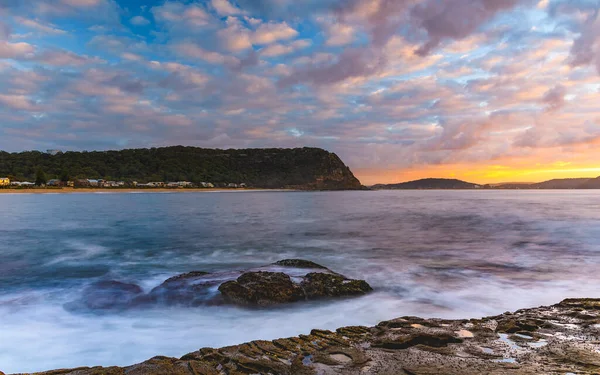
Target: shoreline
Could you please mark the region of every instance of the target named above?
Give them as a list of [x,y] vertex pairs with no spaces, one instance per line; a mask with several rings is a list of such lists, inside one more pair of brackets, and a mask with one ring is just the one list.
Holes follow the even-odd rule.
[[108,194],[131,193],[199,193],[203,192],[207,193],[212,192],[281,192],[300,191],[292,189],[276,189],[232,188],[186,188],[182,189],[164,188],[146,188],[142,189],[136,188],[57,188],[44,188],[16,189],[9,188],[7,189],[0,189],[0,194],[70,194]]
[[333,331],[313,329],[309,334],[269,341],[261,340],[216,349],[203,348],[178,358],[156,356],[144,362],[126,367],[83,367],[34,373],[38,375],[96,375],[100,374],[113,375],[135,374],[162,375],[166,374],[191,375],[201,374],[216,375],[224,373],[246,375],[252,374],[321,375],[343,374],[352,375],[398,374],[402,375],[421,374],[472,375],[482,374],[513,375],[548,374],[596,374],[600,364],[600,353],[595,345],[600,339],[600,299],[566,299],[556,305],[525,309],[485,318],[454,320],[404,317],[382,322],[373,327],[357,326],[343,327]]

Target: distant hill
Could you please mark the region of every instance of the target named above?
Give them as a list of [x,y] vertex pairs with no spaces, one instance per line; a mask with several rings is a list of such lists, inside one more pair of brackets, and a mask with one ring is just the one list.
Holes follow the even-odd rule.
[[600,188],[600,179],[594,187],[594,184],[590,184],[588,188],[584,186],[595,179],[583,178],[572,178],[570,179],[555,179],[538,183],[509,183],[493,185],[488,187],[499,189],[574,189],[591,188]]
[[318,190],[361,189],[361,183],[336,154],[317,148],[273,149],[233,149],[225,150],[175,146],[161,148],[84,152],[44,153],[36,151],[16,153],[0,152],[0,177],[10,176],[13,180],[28,181],[35,181],[36,170],[41,169],[49,179],[56,178],[63,179],[100,179],[144,182],[155,181],[179,181],[223,183],[246,183],[248,187],[265,188],[286,188]]
[[580,188],[590,180],[589,178],[574,178],[570,179],[555,179],[539,183],[529,185],[528,188],[533,189],[576,189]]
[[598,178],[588,179],[578,187],[581,189],[600,189],[600,177],[596,177]]
[[380,184],[372,186],[372,189],[381,190],[412,189],[476,189],[481,187],[480,185],[456,179],[427,178],[418,180],[395,184]]

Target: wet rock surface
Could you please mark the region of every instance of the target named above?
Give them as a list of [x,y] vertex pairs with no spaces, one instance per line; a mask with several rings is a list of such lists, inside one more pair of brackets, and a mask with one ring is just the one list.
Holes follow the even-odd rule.
[[307,299],[330,297],[336,297],[362,295],[372,291],[370,285],[363,280],[350,280],[341,275],[325,273],[313,273],[306,274],[300,284],[306,295]]
[[237,280],[226,282],[220,285],[218,289],[226,300],[236,304],[245,305],[254,305],[263,306],[275,304],[295,302],[305,299],[304,293],[300,285],[292,281],[289,275],[281,272],[262,272],[248,272],[241,275]]
[[269,341],[256,341],[218,349],[204,348],[179,358],[155,357],[143,363],[123,368],[84,368],[46,372],[37,375],[156,374],[204,374],[211,375],[276,374],[303,375],[356,374],[423,375],[444,374],[448,375],[491,374],[600,374],[600,299],[581,300],[567,300],[553,306],[534,308],[480,319],[458,320],[425,319],[413,317],[405,317],[383,322],[374,327],[344,327],[335,331],[315,330],[306,335]]
[[94,283],[85,288],[80,299],[67,306],[68,309],[77,310],[86,309],[100,311],[112,311],[125,309],[135,303],[136,299],[143,295],[143,290],[138,285],[112,280],[102,280]]
[[287,259],[265,266],[243,271],[233,271],[210,273],[202,271],[195,271],[173,276],[146,293],[137,285],[111,280],[96,282],[85,288],[80,299],[65,306],[68,310],[100,312],[129,309],[158,304],[196,307],[206,305],[233,304],[243,306],[268,306],[324,298],[333,298],[359,296],[371,292],[371,288],[365,281],[349,279],[311,261],[299,259]]

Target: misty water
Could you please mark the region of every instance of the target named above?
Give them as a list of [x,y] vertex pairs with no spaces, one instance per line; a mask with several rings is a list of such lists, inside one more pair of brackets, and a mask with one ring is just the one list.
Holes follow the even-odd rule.
[[[48,194],[0,194],[0,370],[9,373],[95,365],[130,365],[160,354],[178,357],[202,347],[218,347],[258,339],[271,339],[307,333],[313,328],[332,329],[346,325],[373,325],[380,321],[406,315],[455,318],[479,317],[516,309],[554,303],[566,297],[598,297],[600,250],[600,191],[381,191],[377,192],[271,192]],[[185,307],[164,306],[101,314],[70,311],[67,307],[90,284],[101,279],[136,283],[148,292],[167,278],[186,271],[227,271],[256,267],[287,258],[301,258],[315,261],[347,276],[367,280],[375,290],[371,295],[353,299],[300,303],[284,308],[257,310],[223,306]]]

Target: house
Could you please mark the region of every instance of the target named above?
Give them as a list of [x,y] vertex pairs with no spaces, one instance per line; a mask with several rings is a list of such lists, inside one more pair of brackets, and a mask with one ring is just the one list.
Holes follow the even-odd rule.
[[21,182],[20,185],[22,187],[31,187],[35,186],[35,183],[31,182]]
[[66,186],[70,187],[74,187],[75,182],[73,181],[67,181]]
[[247,187],[246,183],[242,183],[238,185],[240,186],[238,187],[242,188],[246,188]]
[[230,183],[226,186],[229,188],[238,188],[238,185],[234,183]]
[[169,182],[167,185],[168,188],[178,188],[179,186],[180,185],[176,182]]
[[55,187],[62,186],[62,182],[58,179],[52,179],[48,181],[46,185],[49,186],[53,186]]
[[10,184],[12,186],[21,186],[21,182],[17,181],[11,181]]
[[6,177],[7,178],[0,178],[0,186],[9,186],[10,184],[10,179]]
[[177,186],[184,188],[188,187],[192,187],[194,185],[190,182],[186,181],[180,181],[176,183],[179,185]]
[[88,179],[87,181],[89,185],[88,186],[94,187],[98,187],[100,183],[99,180],[93,179]]
[[74,181],[74,187],[89,187],[90,185],[89,180],[85,179],[79,179]]

